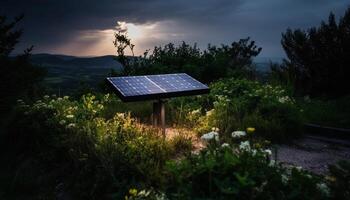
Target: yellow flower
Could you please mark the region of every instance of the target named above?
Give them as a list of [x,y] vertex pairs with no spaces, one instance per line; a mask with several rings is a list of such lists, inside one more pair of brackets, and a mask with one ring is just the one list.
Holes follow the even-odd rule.
[[129,194],[132,196],[136,196],[137,194],[137,189],[133,188],[134,189],[129,189]]
[[255,132],[255,128],[251,127],[249,127],[246,129],[247,133],[251,133]]

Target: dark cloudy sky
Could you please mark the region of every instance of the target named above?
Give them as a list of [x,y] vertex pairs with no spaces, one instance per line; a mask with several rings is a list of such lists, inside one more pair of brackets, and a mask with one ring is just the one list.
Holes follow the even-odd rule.
[[261,56],[272,57],[284,56],[280,43],[281,33],[288,28],[306,28],[317,25],[323,20],[326,20],[330,11],[334,12],[338,18],[350,4],[349,0],[79,0],[0,0],[0,13],[11,17],[24,12],[25,18],[21,24],[24,30],[24,34],[17,49],[21,50],[30,45],[35,45],[35,53],[46,53],[67,54],[83,56],[114,54],[115,49],[112,43],[113,39],[113,33],[117,24],[127,28],[130,36],[135,43],[137,55],[156,45],[162,45],[170,42],[177,43],[184,41],[192,43],[196,42],[203,49],[209,43],[217,45],[223,43],[228,44],[236,40],[249,36],[257,42],[263,49]]

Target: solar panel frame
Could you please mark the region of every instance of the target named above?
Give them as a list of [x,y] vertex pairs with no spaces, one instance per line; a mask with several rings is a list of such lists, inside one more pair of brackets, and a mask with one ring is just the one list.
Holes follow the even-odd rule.
[[[182,96],[199,95],[209,93],[210,90],[209,87],[195,79],[185,73],[177,73],[175,74],[163,74],[155,75],[135,76],[113,77],[108,77],[107,81],[117,95],[122,101],[127,102],[137,101],[156,100]],[[138,84],[140,79],[147,80],[142,83],[145,84],[152,83],[158,87],[158,89],[154,88],[154,91],[150,92],[141,92],[144,91],[142,84]],[[125,85],[125,88],[121,88],[121,82],[123,81],[127,82],[126,80],[134,81],[133,84]],[[169,78],[174,80],[178,85],[174,87],[174,82],[170,82]],[[134,90],[134,93],[128,93],[127,94],[128,90]],[[176,77],[181,77],[176,80],[175,80]],[[114,82],[121,81],[117,84]],[[135,89],[137,85],[138,90]],[[194,86],[191,89],[190,86]],[[163,85],[158,85],[162,83]],[[164,86],[164,90],[162,87]]]

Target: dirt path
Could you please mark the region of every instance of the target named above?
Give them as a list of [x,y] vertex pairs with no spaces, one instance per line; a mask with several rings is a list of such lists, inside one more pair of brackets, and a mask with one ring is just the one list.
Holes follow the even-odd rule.
[[[350,141],[335,139],[330,139],[325,137],[306,135],[302,139],[296,140],[291,144],[277,145],[277,161],[289,165],[300,166],[307,170],[320,174],[324,174],[328,172],[328,165],[333,164],[340,160],[350,160]],[[174,137],[182,134],[190,137],[193,145],[193,152],[199,152],[201,149],[205,148],[205,144],[201,140],[194,132],[188,129],[180,128],[174,128],[168,127],[166,130],[166,138],[170,140]],[[274,159],[276,157],[273,155]]]
[[310,136],[306,136],[299,140],[294,141],[292,145],[278,145],[277,150],[277,160],[283,163],[290,164],[298,166],[302,166],[303,168],[318,174],[324,174],[328,172],[328,164],[335,164],[337,161],[350,159],[350,141],[339,140],[331,139],[323,137]]

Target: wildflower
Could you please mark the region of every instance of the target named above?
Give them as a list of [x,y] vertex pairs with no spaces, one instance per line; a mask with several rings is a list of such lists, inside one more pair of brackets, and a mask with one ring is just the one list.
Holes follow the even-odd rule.
[[309,174],[307,174],[306,177],[310,179],[312,179],[312,176]]
[[256,156],[257,152],[257,151],[258,150],[254,149],[251,151],[253,156]]
[[300,172],[302,169],[302,167],[300,166],[298,166],[294,168],[296,169],[296,170]]
[[232,133],[232,137],[235,138],[239,138],[245,136],[246,136],[246,132],[244,131],[235,131],[233,132]]
[[102,110],[104,107],[102,104],[99,104],[97,105],[98,109]]
[[64,96],[63,99],[68,100],[69,98],[69,96]]
[[216,132],[214,132],[214,138],[218,143],[219,141],[219,134]]
[[194,110],[190,113],[193,115],[201,114],[200,113],[200,108],[195,110]]
[[224,143],[220,146],[223,148],[224,148],[231,146],[227,143]]
[[214,109],[212,109],[206,112],[206,116],[210,116],[214,113]]
[[269,149],[264,150],[264,152],[269,156],[273,155],[272,154],[272,151]]
[[73,116],[75,115],[69,114],[71,115],[67,115],[66,118],[70,119],[75,117]]
[[318,183],[316,186],[320,192],[321,192],[326,196],[330,196],[330,190],[328,186],[324,183]]
[[19,104],[24,104],[24,101],[22,99],[18,99],[17,102]]
[[58,96],[57,101],[61,101],[62,99],[63,98],[59,97]]
[[63,125],[67,122],[65,120],[61,120],[59,123],[59,124]]
[[271,159],[269,163],[270,168],[271,167],[275,166],[276,162],[275,160]]
[[131,189],[129,189],[129,194],[132,196],[136,196],[137,194],[137,189],[133,188]]
[[245,141],[240,143],[239,148],[240,149],[244,151],[250,151],[251,147],[250,149],[250,142],[249,141]]
[[248,134],[255,132],[255,128],[253,127],[248,127],[246,130]]
[[288,176],[284,174],[281,175],[281,180],[284,185],[286,185],[288,182]]
[[50,98],[49,95],[44,95],[44,99],[49,99]]
[[215,127],[213,127],[212,130],[214,132],[219,132],[219,128]]
[[291,101],[289,97],[290,96],[285,96],[278,98],[278,101],[281,103],[286,103]]
[[210,132],[201,136],[201,139],[208,141],[213,140],[211,139],[216,139],[214,140],[219,141],[219,134],[217,132],[211,131],[213,132]]
[[125,114],[123,113],[116,113],[117,117],[122,118],[124,118]]
[[76,125],[77,124],[71,123],[67,125],[67,128],[74,128]]

